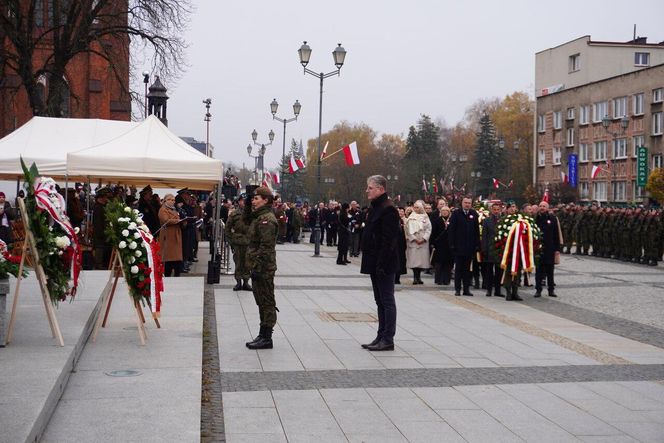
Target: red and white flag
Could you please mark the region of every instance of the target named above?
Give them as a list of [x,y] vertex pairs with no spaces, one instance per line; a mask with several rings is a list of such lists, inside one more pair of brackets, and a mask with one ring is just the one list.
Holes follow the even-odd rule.
[[513,180],[510,180],[507,186],[509,188],[511,188],[512,187],[514,183]]
[[591,172],[591,179],[595,179],[599,174],[602,169],[598,166],[597,165],[593,165]]
[[494,189],[499,189],[500,185],[500,183],[498,179],[494,178],[492,178],[493,185]]
[[300,158],[296,158],[295,161],[300,170],[301,169],[305,168],[306,164],[305,166],[304,158],[302,157],[298,157]]
[[346,164],[350,166],[360,164],[360,161],[356,142],[352,142],[351,144],[347,145],[342,148],[344,153]]
[[280,184],[280,177],[279,172],[276,171],[272,173],[272,182],[277,185]]
[[272,182],[272,175],[269,171],[265,171],[264,174],[264,180],[267,180],[268,182]]
[[329,142],[330,141],[327,141],[321,154],[320,158],[321,162],[327,155],[327,149]]
[[561,182],[564,183],[569,183],[569,178],[567,174],[565,172],[561,171]]
[[546,188],[545,189],[542,201],[549,203],[550,198],[549,194],[549,190],[550,189]]
[[289,160],[289,173],[292,174],[299,170],[300,168],[297,161],[295,159],[293,155],[292,154]]

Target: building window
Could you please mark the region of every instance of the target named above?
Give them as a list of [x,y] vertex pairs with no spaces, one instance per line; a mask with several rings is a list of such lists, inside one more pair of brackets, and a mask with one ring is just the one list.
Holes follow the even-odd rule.
[[662,135],[663,131],[663,126],[662,128],[663,120],[662,122],[663,116],[662,118],[663,114],[662,112],[656,112],[652,114],[652,135]]
[[605,182],[593,182],[593,197],[595,200],[602,201],[606,201],[607,199],[607,183]]
[[660,154],[655,154],[657,155],[653,155],[653,159],[652,168],[653,169],[661,168],[663,163],[662,162],[662,155]]
[[635,66],[649,66],[649,56],[650,54],[646,52],[635,52],[634,61]]
[[618,181],[616,182],[612,182],[612,200],[621,202],[626,200],[626,181]]
[[579,124],[584,125],[589,123],[590,117],[590,106],[588,105],[582,105],[584,106],[580,106],[580,113]]
[[652,102],[655,103],[661,103],[664,99],[664,88],[658,88],[653,90],[653,98]]
[[588,157],[588,144],[584,143],[580,143],[579,146],[579,162],[586,162],[589,160]]
[[571,107],[573,108],[567,108],[566,115],[566,119],[569,120],[574,120],[575,116],[575,108]]
[[540,148],[538,151],[538,166],[542,167],[545,166],[545,152],[543,148]]
[[566,146],[569,147],[573,147],[575,142],[575,132],[574,128],[568,128],[566,132]]
[[594,146],[593,159],[595,161],[601,161],[606,160],[607,156],[607,142],[605,141],[594,142]]
[[562,156],[561,147],[559,146],[554,146],[553,149],[553,164],[556,165],[560,165]]
[[575,72],[580,70],[580,54],[576,54],[569,56],[569,72]]
[[608,101],[604,101],[602,102],[598,102],[593,104],[593,123],[600,123],[605,116],[608,116]]
[[645,146],[645,138],[642,134],[638,136],[634,136],[633,139],[633,146],[632,153],[633,157],[637,157],[637,151],[639,147],[644,146]]
[[644,188],[639,186],[637,186],[637,182],[636,181],[632,181],[632,199],[635,200],[639,199],[643,199],[644,195]]
[[541,114],[539,116],[538,114],[537,127],[538,132],[542,133],[546,131],[545,116]]
[[613,159],[621,159],[627,157],[627,138],[621,138],[619,139],[614,139],[613,144]]
[[644,112],[644,96],[643,92],[638,94],[633,95],[633,114],[636,115],[642,115]]
[[579,184],[579,188],[580,198],[584,199],[588,199],[589,197],[589,186],[588,182],[580,182]]
[[613,118],[620,118],[627,115],[627,97],[620,97],[613,100]]
[[554,111],[553,114],[553,128],[557,130],[562,128],[562,112],[560,111]]

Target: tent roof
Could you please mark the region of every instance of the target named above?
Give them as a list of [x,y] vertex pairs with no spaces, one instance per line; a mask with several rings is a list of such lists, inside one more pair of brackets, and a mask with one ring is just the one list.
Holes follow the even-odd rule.
[[39,117],[33,117],[30,121],[0,140],[0,179],[15,179],[24,176],[20,164],[21,156],[29,166],[34,161],[42,174],[53,177],[63,177],[66,173],[66,157],[67,153],[107,142],[136,127],[139,123],[122,121],[91,119],[74,119]]
[[210,189],[223,179],[223,165],[221,161],[207,157],[187,144],[174,134],[154,116],[149,116],[146,120],[123,134],[98,145],[72,152],[67,153],[67,172],[70,177],[89,177],[93,179],[111,180],[127,184],[150,184],[162,187],[174,187],[187,186],[198,189]]

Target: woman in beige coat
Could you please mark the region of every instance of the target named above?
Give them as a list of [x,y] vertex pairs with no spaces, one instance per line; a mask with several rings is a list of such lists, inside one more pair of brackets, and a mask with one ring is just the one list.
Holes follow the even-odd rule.
[[418,199],[413,206],[413,212],[407,217],[405,230],[407,245],[406,255],[407,259],[407,267],[413,269],[414,277],[413,284],[423,284],[420,276],[422,269],[427,269],[430,267],[429,244],[429,238],[431,234],[432,227],[429,218],[424,209],[424,202]]
[[182,267],[182,262],[183,258],[182,251],[182,232],[180,222],[180,216],[175,206],[175,198],[173,194],[168,194],[164,197],[164,201],[158,213],[159,221],[162,226],[159,232],[159,241],[162,259],[164,266],[164,276],[170,276],[172,272],[175,277],[179,277]]

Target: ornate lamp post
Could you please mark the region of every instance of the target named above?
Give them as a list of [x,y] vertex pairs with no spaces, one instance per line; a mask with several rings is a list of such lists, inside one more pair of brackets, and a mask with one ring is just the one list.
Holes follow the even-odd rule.
[[[319,125],[317,147],[318,158],[316,178],[316,203],[321,197],[320,189],[321,187],[321,147],[322,115],[323,83],[324,79],[336,75],[340,75],[340,70],[344,63],[346,52],[340,42],[332,53],[335,65],[337,69],[328,73],[317,73],[307,68],[311,55],[312,51],[305,40],[298,51],[300,62],[304,69],[304,74],[309,74],[319,79],[320,88],[319,111]],[[320,253],[320,224],[318,218],[314,228],[315,250],[314,256],[318,257]]]
[[[270,109],[273,116],[273,119],[283,123],[283,136],[282,159],[282,163],[285,158],[286,127],[286,125],[291,122],[296,121],[298,117],[301,110],[301,105],[297,99],[293,106],[293,110],[295,117],[288,119],[283,119],[276,116],[278,108],[278,103],[275,98],[270,104]],[[286,172],[285,163],[282,170],[282,180],[285,176]],[[284,189],[285,179],[282,183],[282,187],[281,192],[284,193]]]
[[144,119],[146,119],[148,115],[148,103],[147,99],[148,91],[148,86],[150,75],[151,74],[147,71],[143,71],[142,76],[143,74],[144,90]]
[[211,158],[210,147],[209,138],[210,122],[212,116],[210,112],[210,107],[212,102],[210,98],[206,98],[208,99],[203,100],[203,104],[205,104],[206,112],[204,120],[206,123],[206,150],[205,155]]
[[250,157],[254,158],[255,162],[255,166],[254,170],[257,171],[258,167],[256,162],[260,162],[261,174],[261,178],[260,182],[264,181],[264,156],[266,151],[266,147],[272,144],[275,136],[274,131],[270,130],[268,135],[269,139],[269,143],[257,143],[258,132],[254,129],[251,134],[254,145],[260,146],[257,155],[252,155],[252,146],[250,143],[247,147],[247,151]]

